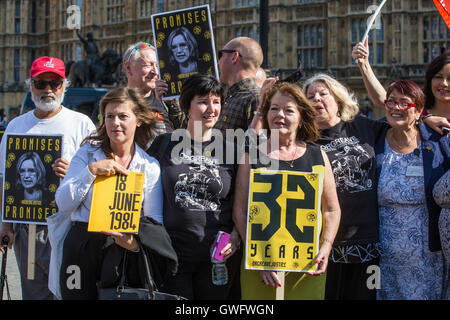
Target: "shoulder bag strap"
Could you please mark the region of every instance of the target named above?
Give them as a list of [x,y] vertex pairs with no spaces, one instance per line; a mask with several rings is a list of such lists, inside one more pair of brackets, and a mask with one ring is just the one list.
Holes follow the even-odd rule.
[[139,247],[144,263],[145,272],[146,284],[147,289],[152,293],[156,290],[156,285],[153,280],[153,278],[150,271],[150,268],[146,251],[145,250],[141,243],[139,241]]
[[124,249],[123,259],[122,268],[122,272],[118,287],[118,289],[123,288],[125,287],[126,283],[127,262],[127,249]]

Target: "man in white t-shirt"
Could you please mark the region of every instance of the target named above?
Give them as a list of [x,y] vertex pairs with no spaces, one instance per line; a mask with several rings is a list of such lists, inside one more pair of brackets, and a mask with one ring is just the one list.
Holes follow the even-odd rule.
[[[97,129],[92,121],[86,116],[78,112],[73,111],[61,105],[68,82],[65,76],[65,66],[62,60],[51,57],[40,57],[33,62],[30,72],[30,78],[26,81],[36,108],[12,120],[5,131],[0,147],[0,174],[5,173],[6,134],[63,134],[62,158],[56,159],[52,166],[54,173],[63,180],[71,160],[84,138]],[[2,223],[0,234],[0,240],[6,235],[10,238],[8,245],[11,249],[13,244],[21,278],[22,290],[22,299],[30,300],[53,299],[53,295],[48,288],[49,266],[51,248],[48,239],[48,230],[46,225],[36,225],[35,272],[34,280],[27,279],[28,244],[28,225],[20,223]]]

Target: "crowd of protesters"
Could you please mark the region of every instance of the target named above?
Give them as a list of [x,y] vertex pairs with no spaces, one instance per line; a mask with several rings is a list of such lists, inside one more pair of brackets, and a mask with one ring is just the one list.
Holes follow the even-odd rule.
[[[101,100],[99,110],[101,120],[97,129],[89,118],[63,107],[62,103],[67,84],[63,61],[54,57],[40,57],[33,62],[27,83],[37,108],[10,121],[4,134],[63,134],[64,154],[51,166],[61,182],[55,196],[59,212],[50,218],[47,226],[38,226],[36,236],[35,280],[27,280],[28,229],[26,224],[3,222],[0,237],[9,236],[9,247],[14,247],[20,271],[23,299],[98,299],[98,289],[106,283],[117,285],[118,278],[105,280],[105,248],[118,248],[135,255],[143,249],[151,256],[153,270],[159,290],[193,300],[275,299],[275,289],[283,285],[286,299],[366,300],[385,299],[449,299],[450,247],[449,179],[450,145],[446,128],[450,128],[450,51],[445,51],[427,66],[424,90],[411,80],[397,80],[384,89],[370,66],[367,41],[353,47],[352,56],[358,63],[366,89],[375,106],[385,108],[385,119],[373,120],[361,114],[357,99],[352,91],[329,74],[319,73],[298,83],[287,83],[271,77],[259,81],[263,55],[260,45],[253,39],[240,37],[230,40],[218,53],[219,80],[208,74],[194,74],[184,81],[179,99],[168,101],[162,99],[168,90],[167,82],[160,79],[154,46],[144,42],[130,45],[123,55],[123,67],[128,79],[128,86],[111,89]],[[320,173],[322,178],[321,221],[318,253],[314,259],[316,271],[304,273],[290,271],[283,282],[273,270],[246,270],[243,264],[246,242],[250,170],[267,166],[267,159],[277,162],[279,170]],[[94,182],[98,176],[125,175],[129,172],[145,172],[139,233],[87,232]],[[223,250],[228,278],[226,285],[214,285],[210,249],[219,230],[230,233],[230,240]],[[258,145],[226,138],[229,129],[261,133]],[[70,275],[66,270],[75,264],[82,270],[79,286],[68,287]],[[380,271],[379,287],[375,289],[367,286],[370,266],[378,266]],[[6,141],[2,139],[0,153],[0,172],[5,173]],[[177,145],[186,138],[192,148],[177,154]],[[257,159],[251,159],[251,148],[259,148]],[[231,162],[224,162],[228,152],[235,156]],[[224,154],[211,152],[219,144]],[[135,287],[143,286],[137,275],[134,280]],[[183,129],[183,135],[175,137],[175,129]]]

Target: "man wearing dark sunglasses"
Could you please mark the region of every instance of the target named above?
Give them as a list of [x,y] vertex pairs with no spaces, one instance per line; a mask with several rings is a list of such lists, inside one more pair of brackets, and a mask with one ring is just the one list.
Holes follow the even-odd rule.
[[[30,72],[30,78],[26,81],[36,108],[12,120],[6,129],[0,145],[0,174],[4,174],[5,170],[6,136],[10,134],[39,134],[52,135],[63,134],[62,157],[55,160],[52,165],[53,170],[55,175],[63,179],[69,167],[71,160],[85,137],[96,130],[95,126],[88,116],[64,107],[62,103],[68,82],[65,76],[65,66],[62,60],[52,57],[40,57],[33,62]],[[28,249],[28,224],[3,222],[0,231],[0,239],[8,235],[10,249],[13,244],[21,277],[22,295],[23,300],[39,300],[46,299],[53,300],[53,293],[49,290],[50,260],[51,247],[48,238],[48,229],[46,225],[36,225],[35,262],[35,275],[34,280],[27,279]],[[47,203],[53,199],[45,199]],[[1,189],[0,194],[4,194]]]
[[259,102],[259,96],[260,90],[255,81],[257,72],[263,60],[263,55],[262,50],[258,42],[250,38],[244,37],[240,37],[230,40],[218,53],[218,64],[220,72],[220,80],[229,87],[226,98],[222,104],[222,108],[220,116],[215,128],[221,130],[224,135],[226,134],[226,129],[236,129],[240,128],[245,131],[249,126]]

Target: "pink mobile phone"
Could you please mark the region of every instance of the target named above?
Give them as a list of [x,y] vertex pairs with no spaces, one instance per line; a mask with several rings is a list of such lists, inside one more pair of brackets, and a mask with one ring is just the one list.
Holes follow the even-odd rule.
[[224,255],[221,254],[222,249],[224,248],[229,241],[230,237],[230,234],[222,231],[219,231],[213,244],[211,250],[211,257],[219,261],[223,261]]

